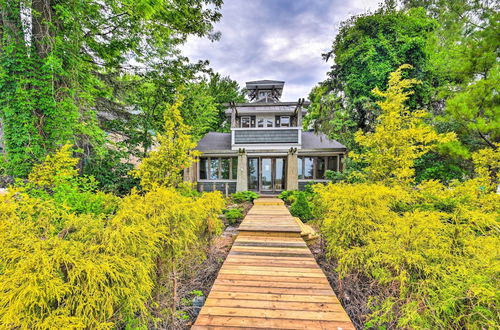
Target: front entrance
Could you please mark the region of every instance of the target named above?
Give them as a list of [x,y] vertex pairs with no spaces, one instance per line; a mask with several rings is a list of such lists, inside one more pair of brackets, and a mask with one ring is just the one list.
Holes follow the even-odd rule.
[[285,163],[285,158],[273,157],[260,157],[256,158],[248,158],[248,184],[249,190],[272,193],[281,191],[285,189],[285,170],[286,172]]

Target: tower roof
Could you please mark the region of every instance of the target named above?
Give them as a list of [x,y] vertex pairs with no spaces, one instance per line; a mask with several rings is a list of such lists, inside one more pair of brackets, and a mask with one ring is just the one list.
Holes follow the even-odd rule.
[[277,102],[280,100],[285,82],[284,81],[270,80],[259,80],[253,81],[246,82],[246,87],[250,101],[257,102],[272,103]]

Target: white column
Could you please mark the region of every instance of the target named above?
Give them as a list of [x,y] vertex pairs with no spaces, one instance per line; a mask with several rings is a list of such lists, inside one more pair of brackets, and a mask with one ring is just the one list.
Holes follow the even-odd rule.
[[248,177],[247,166],[248,168],[247,161],[247,155],[244,149],[239,151],[238,158],[238,167],[237,178],[236,191],[238,192],[243,191],[247,191],[248,189]]
[[291,148],[288,153],[287,158],[287,166],[286,189],[289,190],[298,190],[298,166],[297,162],[298,162],[296,149],[292,148]]

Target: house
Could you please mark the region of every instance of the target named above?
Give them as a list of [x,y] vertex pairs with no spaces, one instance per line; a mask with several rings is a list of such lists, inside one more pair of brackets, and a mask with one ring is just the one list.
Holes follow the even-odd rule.
[[297,102],[280,102],[284,85],[284,81],[262,80],[245,83],[250,103],[229,104],[226,113],[231,125],[231,133],[210,132],[202,138],[196,148],[202,153],[199,161],[185,171],[185,179],[197,183],[198,190],[203,191],[219,190],[226,193],[249,190],[272,194],[285,190],[302,190],[310,182],[326,182],[325,170],[343,171],[346,147],[338,142],[328,139],[325,135],[302,130],[302,119],[306,112],[307,103],[302,99]]

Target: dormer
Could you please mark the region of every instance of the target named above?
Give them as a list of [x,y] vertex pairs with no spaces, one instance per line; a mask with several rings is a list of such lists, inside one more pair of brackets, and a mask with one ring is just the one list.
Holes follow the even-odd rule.
[[246,83],[246,87],[248,95],[249,101],[253,103],[274,103],[279,102],[282,94],[284,85],[284,81],[266,80],[260,80],[258,81],[251,81]]

